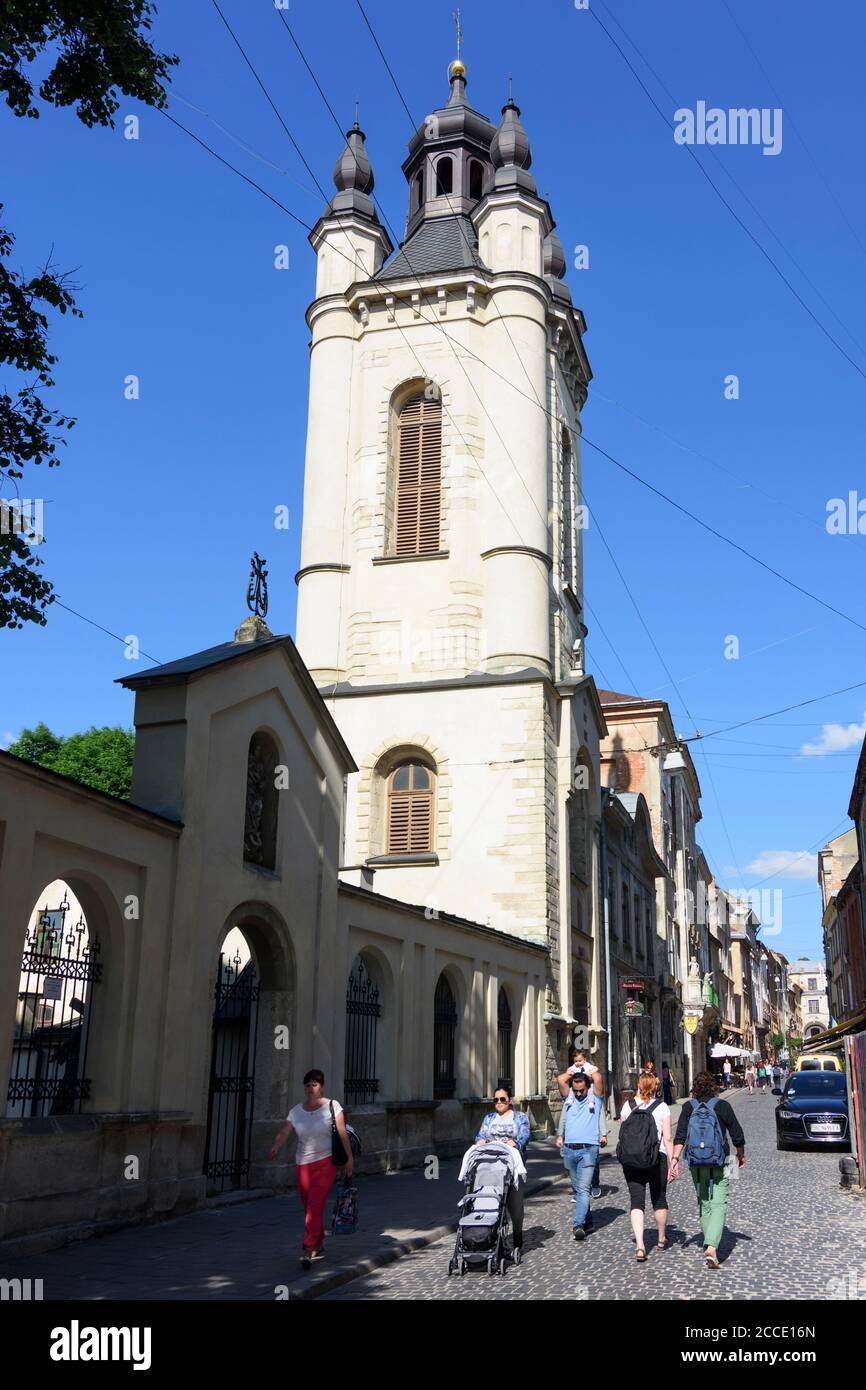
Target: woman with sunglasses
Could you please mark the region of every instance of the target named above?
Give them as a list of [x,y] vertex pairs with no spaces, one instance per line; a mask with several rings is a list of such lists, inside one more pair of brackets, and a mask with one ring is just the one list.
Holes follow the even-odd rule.
[[[525,1159],[525,1151],[530,1138],[530,1126],[528,1116],[522,1112],[514,1111],[512,1105],[512,1094],[507,1085],[499,1084],[494,1095],[495,1110],[487,1114],[482,1121],[475,1143],[480,1144],[494,1142],[517,1148],[521,1159]],[[513,1181],[508,1192],[507,1206],[512,1226],[514,1249],[522,1247],[524,1201],[522,1188]]]

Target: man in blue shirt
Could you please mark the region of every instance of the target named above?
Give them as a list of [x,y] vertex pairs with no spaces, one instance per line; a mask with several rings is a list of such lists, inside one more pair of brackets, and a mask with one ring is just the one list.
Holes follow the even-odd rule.
[[569,1173],[575,1196],[573,1223],[574,1240],[579,1241],[585,1239],[585,1223],[589,1214],[591,1184],[596,1163],[598,1159],[603,1090],[601,1073],[597,1070],[591,1078],[579,1071],[571,1077],[572,1102],[567,1109],[562,1135],[556,1140],[562,1151],[564,1164]]

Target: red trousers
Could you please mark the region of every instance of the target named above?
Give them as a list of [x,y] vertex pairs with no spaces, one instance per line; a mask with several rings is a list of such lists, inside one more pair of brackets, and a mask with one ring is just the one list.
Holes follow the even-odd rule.
[[311,1163],[299,1164],[297,1168],[297,1186],[306,1214],[303,1248],[307,1250],[314,1250],[324,1243],[324,1228],[323,1219],[326,1200],[335,1175],[335,1168],[330,1156]]

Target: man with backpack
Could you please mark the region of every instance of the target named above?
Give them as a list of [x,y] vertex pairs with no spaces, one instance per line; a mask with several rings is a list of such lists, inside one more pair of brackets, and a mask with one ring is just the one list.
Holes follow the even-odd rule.
[[685,1103],[679,1116],[670,1168],[670,1177],[672,1181],[678,1176],[680,1155],[684,1152],[695,1187],[704,1242],[705,1263],[708,1269],[719,1269],[718,1248],[724,1231],[729,1181],[726,1163],[729,1151],[728,1134],[734,1143],[739,1168],[745,1165],[743,1130],[730,1103],[717,1097],[716,1077],[705,1071],[695,1077],[692,1089],[692,1099]]
[[585,1224],[589,1218],[592,1182],[599,1151],[603,1102],[603,1086],[600,1072],[595,1071],[591,1080],[584,1072],[576,1072],[571,1077],[572,1102],[564,1111],[563,1133],[556,1139],[574,1190],[573,1236],[576,1241],[583,1241],[586,1236]]
[[645,1074],[639,1078],[637,1096],[622,1106],[620,1134],[616,1154],[621,1163],[630,1198],[630,1218],[636,1246],[636,1259],[643,1264],[647,1258],[644,1240],[645,1200],[648,1185],[658,1230],[657,1250],[667,1249],[666,1226],[668,1209],[666,1195],[669,1157],[672,1149],[671,1113],[667,1104],[656,1096],[657,1079],[653,1075]]

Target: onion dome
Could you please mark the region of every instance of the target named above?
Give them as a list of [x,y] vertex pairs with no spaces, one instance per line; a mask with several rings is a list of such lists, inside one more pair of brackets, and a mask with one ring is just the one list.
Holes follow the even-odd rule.
[[365,135],[356,122],[347,133],[347,144],[334,166],[333,179],[337,191],[328,206],[331,212],[355,212],[378,221],[373,203],[369,195],[374,186],[374,178],[371,164],[365,148]]
[[566,266],[565,256],[561,241],[555,231],[551,231],[547,236],[543,244],[543,275],[558,279],[562,279]]
[[543,275],[556,298],[571,300],[570,291],[563,278],[566,268],[566,260],[564,251],[561,241],[556,232],[552,230],[545,238],[542,249],[543,257]]
[[528,173],[532,160],[529,139],[520,121],[520,109],[511,97],[502,109],[502,119],[491,143],[490,152],[495,173],[493,184],[494,189],[516,186],[533,195],[537,193],[534,178]]

